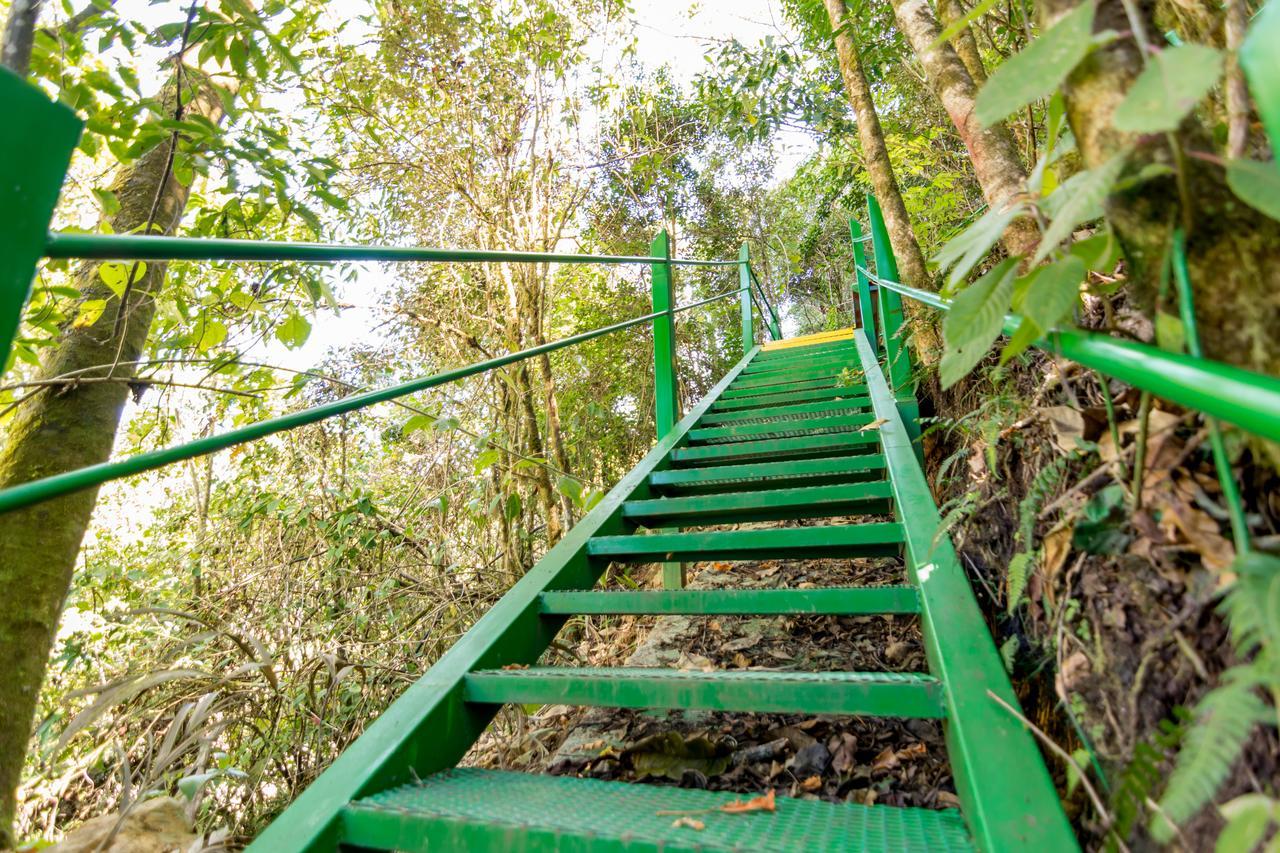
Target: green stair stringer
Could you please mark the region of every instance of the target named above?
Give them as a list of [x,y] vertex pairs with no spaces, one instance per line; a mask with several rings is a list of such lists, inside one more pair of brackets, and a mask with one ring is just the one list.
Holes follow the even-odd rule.
[[[950,541],[936,535],[941,522],[918,459],[916,402],[905,385],[892,392],[870,341],[860,329],[851,337],[754,349],[576,526],[255,841],[254,851],[425,850],[671,851],[676,850],[1073,851],[1077,846],[1033,738],[992,695],[1017,708],[1011,685]],[[931,718],[941,718],[961,809],[940,811],[779,799],[776,813],[718,816],[702,833],[673,826],[662,812],[716,807],[734,796],[670,787],[454,768],[504,703]],[[911,673],[533,667],[570,616],[609,613],[787,615],[810,613],[919,616],[929,672]],[[592,588],[607,566],[614,562],[735,561],[856,556],[902,557],[910,586],[884,587],[605,591]],[[811,389],[807,377],[789,392],[738,396],[771,373],[835,361],[866,375],[857,388]],[[707,527],[786,519],[805,520],[801,526],[712,530]]]

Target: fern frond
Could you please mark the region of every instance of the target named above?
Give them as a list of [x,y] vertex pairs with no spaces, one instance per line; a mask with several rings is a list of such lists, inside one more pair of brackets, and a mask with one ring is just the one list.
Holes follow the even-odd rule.
[[[1164,816],[1178,824],[1185,822],[1211,800],[1237,758],[1254,726],[1271,718],[1272,711],[1256,692],[1260,674],[1251,665],[1241,665],[1224,672],[1221,684],[1202,699],[1195,711],[1197,723],[1188,730],[1160,803]],[[1173,832],[1163,818],[1157,815],[1149,824],[1149,833],[1159,843],[1169,843]]]
[[1256,551],[1239,555],[1231,568],[1239,575],[1218,609],[1227,620],[1237,653],[1242,656],[1247,656],[1259,648],[1269,650],[1271,657],[1280,652],[1280,558]]
[[1007,599],[1006,603],[1008,612],[1013,613],[1022,602],[1035,552],[1020,552],[1013,557],[1008,566],[1007,581]]

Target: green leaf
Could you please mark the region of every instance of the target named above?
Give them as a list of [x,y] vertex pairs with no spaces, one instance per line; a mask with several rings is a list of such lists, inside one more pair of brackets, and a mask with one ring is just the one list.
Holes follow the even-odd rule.
[[1095,5],[1089,0],[1065,16],[1023,50],[1000,65],[991,76],[978,94],[976,105],[976,117],[983,126],[990,126],[1032,102],[1049,95],[1075,66],[1087,55],[1095,43],[1092,32]]
[[288,317],[276,328],[275,333],[276,337],[289,348],[294,349],[300,347],[306,343],[311,331],[311,323],[297,311],[292,311]]
[[1240,851],[1253,851],[1264,836],[1272,821],[1275,805],[1271,799],[1263,794],[1247,794],[1238,797],[1220,806],[1219,810],[1227,822],[1217,839],[1215,845],[1215,853],[1240,853]]
[[1022,602],[1026,586],[1033,563],[1034,552],[1024,551],[1016,554],[1010,562],[1008,567],[1007,584],[1007,610],[1010,614],[1014,613]]
[[1154,326],[1157,345],[1164,351],[1182,354],[1185,350],[1185,331],[1182,321],[1175,315],[1161,311],[1156,314]]
[[1119,244],[1108,226],[1098,233],[1072,244],[1069,253],[1081,259],[1088,270],[1109,273],[1113,271],[1120,256]]
[[1096,168],[1075,174],[1044,201],[1044,210],[1051,218],[1032,262],[1038,263],[1066,239],[1079,224],[1103,216],[1103,203],[1124,166],[1127,158],[1127,152],[1122,152]]
[[1017,654],[1020,648],[1020,641],[1017,635],[1012,635],[1004,641],[1000,647],[1000,653],[1006,672],[1012,676]]
[[[1214,797],[1256,725],[1274,719],[1274,711],[1256,694],[1257,676],[1248,666],[1236,666],[1224,673],[1220,685],[1205,696],[1196,707],[1196,722],[1188,730],[1167,785],[1160,799],[1161,812],[1177,825],[1192,817]],[[1150,823],[1149,832],[1158,843],[1165,844],[1172,840],[1173,832],[1164,819],[1158,815]]]
[[1080,258],[1069,255],[1061,260],[1040,269],[1027,290],[1021,305],[1021,313],[1037,327],[1041,334],[1047,333],[1069,316],[1076,304],[1079,294],[1079,286],[1086,274],[1085,264]]
[[1001,332],[1005,314],[1011,301],[1016,270],[1020,257],[1005,259],[958,295],[944,320],[943,326],[945,349],[940,365],[940,377],[944,388],[949,388],[970,372],[983,357]]
[[480,474],[499,461],[502,455],[501,451],[491,448],[479,454],[474,462],[474,470],[476,474]]
[[222,322],[212,319],[204,319],[199,337],[196,343],[197,349],[201,352],[205,352],[223,342],[227,337],[228,329]]
[[[113,263],[103,263],[98,270],[98,275],[107,287],[118,297],[123,297],[133,264]],[[145,262],[136,262],[138,268],[132,281],[137,282],[145,275],[146,267]]]
[[96,323],[106,308],[106,300],[96,299],[83,301],[79,307],[77,316],[72,325],[76,328],[87,328]]
[[954,21],[944,29],[937,39],[930,45],[929,50],[934,50],[942,44],[948,42],[964,29],[988,12],[996,4],[997,0],[980,0],[972,9],[961,18]]
[[942,271],[952,268],[948,280],[948,286],[954,286],[963,280],[970,270],[982,260],[994,244],[999,240],[1008,224],[1021,212],[1020,206],[1005,210],[992,208],[962,232],[947,243],[933,259]]
[[1157,133],[1175,130],[1183,119],[1212,88],[1221,76],[1223,58],[1220,51],[1201,44],[1186,44],[1165,49],[1153,56],[1113,113],[1113,123],[1117,130],[1136,133]]
[[1280,163],[1264,163],[1247,159],[1235,159],[1228,162],[1226,175],[1229,188],[1244,202],[1259,211],[1274,219],[1280,220]]
[[435,422],[436,418],[430,415],[424,414],[417,414],[410,417],[401,428],[401,432],[403,436],[407,436],[417,431],[430,428]]
[[1081,779],[1081,771],[1077,770],[1077,766],[1082,769],[1089,767],[1091,756],[1086,748],[1080,747],[1071,753],[1072,762],[1067,762],[1067,793],[1069,797],[1078,785]]
[[112,216],[120,211],[120,204],[114,192],[96,188],[92,190],[93,194],[97,199],[103,211],[106,216]]
[[565,476],[561,476],[557,482],[557,490],[569,497],[575,506],[581,506],[582,502],[582,494],[583,486],[581,482],[571,477]]
[[1001,351],[1000,364],[1003,365],[1013,358],[1025,351],[1041,337],[1040,331],[1034,323],[1024,317],[1006,345]]

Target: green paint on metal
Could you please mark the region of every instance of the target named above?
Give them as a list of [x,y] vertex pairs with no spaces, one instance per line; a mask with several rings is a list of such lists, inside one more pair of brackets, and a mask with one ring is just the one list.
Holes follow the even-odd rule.
[[841,804],[777,797],[776,812],[756,812],[703,819],[704,829],[673,828],[673,813],[711,814],[742,796],[696,789],[464,768],[457,768],[355,803],[343,812],[344,839],[354,846],[419,853],[491,850],[560,851],[567,853],[688,853],[808,853],[837,850],[906,853],[966,853],[974,848],[957,810],[932,810]]
[[713,495],[628,501],[624,506],[624,517],[651,527],[660,527],[662,522],[678,521],[686,525],[702,525],[800,517],[825,517],[842,514],[871,513],[887,511],[891,490],[887,481],[866,481],[831,485],[721,493]]
[[700,531],[643,535],[595,536],[587,544],[587,554],[594,558],[619,562],[652,562],[661,560],[709,561],[757,560],[761,559],[872,556],[895,556],[901,553],[903,534],[901,524],[889,522],[814,527],[720,531]]
[[656,471],[650,477],[650,484],[661,490],[695,491],[699,489],[732,486],[735,490],[775,488],[799,483],[814,484],[834,481],[847,482],[862,478],[877,478],[883,476],[886,464],[883,456],[876,452],[863,455],[778,462],[772,462]]
[[753,362],[743,374],[743,379],[754,379],[772,376],[793,371],[835,366],[837,369],[857,364],[855,352],[851,348],[846,351],[837,351],[809,359],[795,359],[783,362]]
[[741,317],[742,344],[744,353],[751,351],[755,344],[754,339],[754,328],[752,303],[750,290],[751,284],[749,248],[747,243],[742,243],[739,254],[739,283],[742,293],[740,301]]
[[[675,346],[674,300],[673,279],[669,262],[664,260],[653,264],[651,270],[652,311],[656,315],[653,322],[655,378],[655,412],[656,434],[659,439],[668,432],[679,419]],[[656,257],[669,258],[670,246],[668,233],[663,229],[655,238],[651,247],[651,254]]]
[[874,340],[876,335],[875,315],[868,278],[864,271],[867,265],[865,243],[868,238],[863,236],[860,223],[853,217],[849,220],[855,268],[855,295],[859,309],[859,320],[862,327],[867,330],[870,337]]
[[798,403],[846,399],[866,399],[865,386],[858,386],[834,386],[830,388],[823,388],[764,395],[749,398],[722,400],[717,400],[711,411],[716,413]]
[[4,68],[0,68],[0,102],[5,104],[6,122],[10,130],[0,136],[0,209],[3,213],[0,225],[0,373],[4,372],[29,296],[38,261],[43,253],[47,230],[71,157],[80,137],[82,123],[67,106],[51,102],[45,94]]
[[796,382],[823,379],[835,380],[845,374],[845,371],[857,371],[860,367],[854,362],[847,361],[829,365],[805,366],[788,370],[757,374],[741,378],[735,383],[734,391],[748,388],[777,390],[773,386],[788,385]]
[[744,589],[609,591],[586,590],[547,592],[541,596],[542,613],[561,615],[681,614],[688,615],[772,615],[817,614],[844,615],[912,614],[920,612],[918,596],[913,586],[864,587],[801,589]]
[[672,452],[672,461],[684,465],[714,464],[753,457],[769,457],[776,460],[840,452],[866,452],[879,441],[874,429],[862,432],[850,432],[738,442],[734,443],[681,448]]
[[773,396],[811,390],[822,390],[839,387],[849,393],[865,393],[865,386],[861,384],[841,384],[839,376],[828,376],[818,378],[793,380],[785,383],[760,387],[736,387],[727,389],[722,398],[726,403],[745,398],[756,398]]
[[556,668],[532,667],[525,669],[478,671],[465,677],[465,697],[468,702],[498,704],[546,704],[557,703],[630,708],[670,708],[767,713],[838,714],[918,718],[941,718],[940,685],[929,675],[911,673],[811,672],[740,670],[717,670],[709,673],[689,670],[632,668]]
[[[891,385],[899,394],[906,388],[910,380],[910,356],[904,340],[903,309],[899,293],[880,287],[877,294],[882,345]],[[869,223],[877,273],[881,277],[897,281],[899,275],[888,233],[878,202],[873,195],[868,195],[867,200]]]
[[793,433],[813,434],[835,430],[844,430],[866,426],[874,420],[872,416],[864,414],[804,418],[753,424],[701,428],[690,431],[689,442],[706,442],[718,439],[741,439]]
[[[878,370],[867,369],[868,384],[877,417],[886,420],[879,433],[898,507],[908,508],[899,515],[905,532],[908,571],[920,591],[923,633],[930,671],[941,679],[948,720],[946,731],[948,750],[963,811],[980,848],[988,850],[1072,851],[1078,848],[1032,735],[988,694],[988,690],[1016,709],[1018,704],[986,624],[949,537],[938,535],[942,522],[890,387]],[[865,364],[874,358],[875,350],[862,331],[855,336]]]
[[871,410],[870,397],[853,397],[844,399],[759,408],[717,413],[710,413],[701,419],[700,425],[713,425],[726,423],[749,422],[807,417],[816,414],[866,410]]

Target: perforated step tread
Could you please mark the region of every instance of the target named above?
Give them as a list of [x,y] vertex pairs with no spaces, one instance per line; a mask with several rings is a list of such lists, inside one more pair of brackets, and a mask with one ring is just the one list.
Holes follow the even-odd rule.
[[[844,804],[776,797],[776,811],[726,814],[714,810],[743,796],[703,790],[459,768],[352,803],[343,813],[344,841],[348,844],[407,851],[480,850],[769,851],[967,851],[975,849],[959,812]],[[705,826],[702,830],[672,826],[677,817],[662,812],[704,810],[695,816]]]

